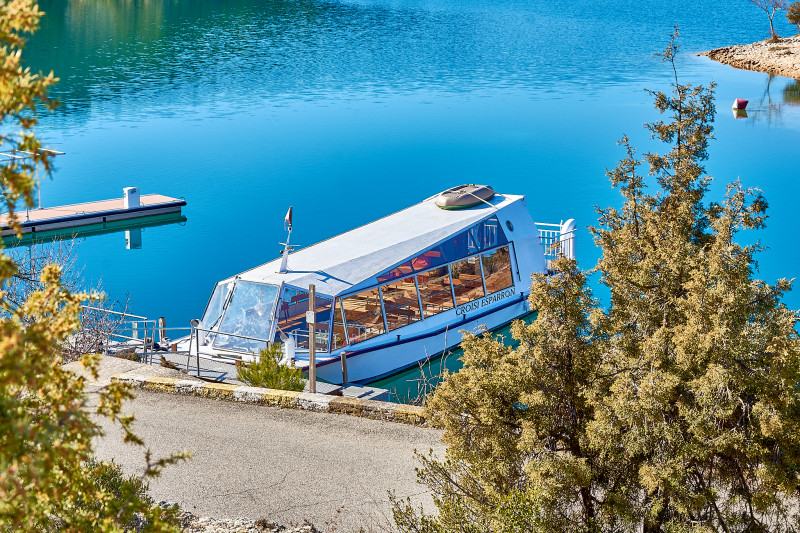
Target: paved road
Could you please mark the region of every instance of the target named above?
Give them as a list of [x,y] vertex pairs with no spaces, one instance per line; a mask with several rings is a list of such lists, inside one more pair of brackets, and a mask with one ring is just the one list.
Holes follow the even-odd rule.
[[[381,531],[389,528],[391,519],[386,491],[393,490],[432,510],[431,497],[416,483],[414,450],[443,452],[439,431],[348,416],[254,406],[193,397],[138,391],[137,398],[126,407],[136,415],[135,430],[158,456],[189,449],[194,457],[186,463],[169,467],[160,478],[150,483],[153,498],[175,501],[196,514],[217,517],[267,518],[285,525],[307,519],[323,530],[352,532],[363,526],[366,531]],[[145,461],[139,448],[122,444],[119,431],[105,424],[107,435],[96,443],[97,455],[103,459],[114,459],[130,472],[140,471]],[[90,387],[90,391],[107,382],[110,375],[132,369],[136,363],[112,359],[104,363],[100,379]],[[161,367],[141,368],[148,372],[165,372]]]

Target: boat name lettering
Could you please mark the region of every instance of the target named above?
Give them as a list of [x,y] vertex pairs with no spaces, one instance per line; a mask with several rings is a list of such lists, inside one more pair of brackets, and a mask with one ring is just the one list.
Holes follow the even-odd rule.
[[515,287],[511,287],[486,297],[468,303],[456,309],[456,315],[464,315],[469,312],[482,308],[496,302],[510,297],[515,294]]

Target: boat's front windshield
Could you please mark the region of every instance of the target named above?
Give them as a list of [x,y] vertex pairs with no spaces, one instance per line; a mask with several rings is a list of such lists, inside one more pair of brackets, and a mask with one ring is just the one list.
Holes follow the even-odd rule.
[[[265,348],[270,335],[278,292],[278,286],[238,280],[233,287],[233,293],[225,307],[224,303],[228,298],[222,298],[224,309],[216,329],[219,333],[214,336],[213,347],[218,348],[255,353]],[[208,304],[210,309],[214,299],[212,295],[212,301]]]
[[217,284],[209,301],[202,319],[200,327],[205,330],[216,330],[220,322],[233,285],[233,281],[221,282]]

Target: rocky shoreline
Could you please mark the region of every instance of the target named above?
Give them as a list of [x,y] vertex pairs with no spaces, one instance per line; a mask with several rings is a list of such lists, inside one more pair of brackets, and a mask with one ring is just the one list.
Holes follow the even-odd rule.
[[701,54],[721,63],[729,65],[736,68],[761,72],[769,74],[788,77],[800,80],[800,35],[792,37],[782,38],[775,42],[770,39],[746,45],[737,45],[715,49]]
[[181,527],[184,533],[309,533],[320,533],[313,525],[307,523],[302,525],[286,526],[276,524],[262,518],[258,520],[246,519],[216,519],[208,517],[198,517],[184,510],[180,515]]

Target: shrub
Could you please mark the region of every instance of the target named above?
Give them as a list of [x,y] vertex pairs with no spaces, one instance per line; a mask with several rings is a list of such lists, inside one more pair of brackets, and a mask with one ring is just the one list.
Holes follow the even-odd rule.
[[237,363],[237,379],[249,385],[283,390],[302,391],[305,385],[305,380],[300,369],[295,367],[293,361],[290,366],[281,364],[282,352],[279,344],[274,344],[261,352],[257,361],[250,363]]
[[135,476],[126,476],[121,467],[115,462],[102,462],[92,458],[85,465],[89,473],[89,478],[94,489],[113,496],[107,503],[102,503],[93,498],[91,493],[83,495],[75,502],[76,510],[92,512],[104,516],[115,516],[117,524],[126,530],[148,531],[150,524],[143,517],[140,510],[146,509],[153,513],[159,514],[166,523],[178,526],[178,510],[177,506],[162,508],[154,502],[148,493],[149,485],[143,478]]

